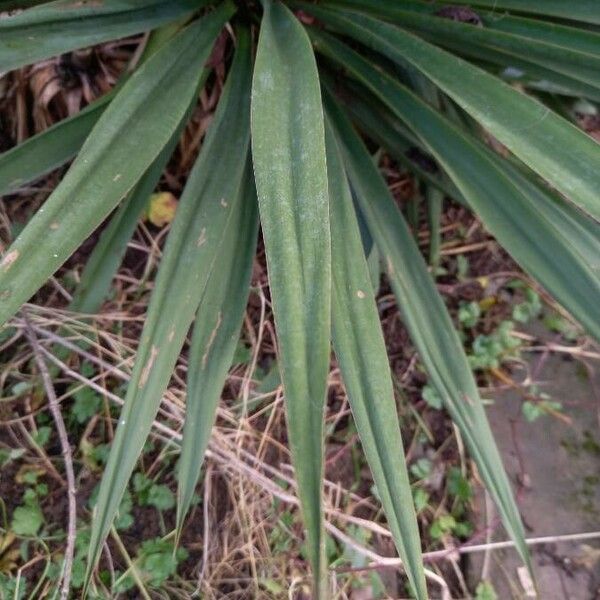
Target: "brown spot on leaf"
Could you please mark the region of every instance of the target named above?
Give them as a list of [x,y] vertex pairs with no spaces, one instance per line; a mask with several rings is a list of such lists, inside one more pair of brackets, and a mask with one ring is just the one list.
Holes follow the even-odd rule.
[[152,368],[159,350],[154,344],[151,348],[150,355],[142,372],[139,383],[138,387],[140,388],[144,387],[149,377]]
[[197,247],[199,247],[203,245],[207,240],[206,235],[206,228],[202,228],[200,235],[197,241]]
[[388,257],[390,256],[386,257],[386,268],[389,275],[393,275],[394,273],[394,269],[392,261],[390,257]]
[[215,339],[219,328],[222,322],[222,315],[220,310],[217,317],[217,322],[211,334],[202,359],[202,368],[205,369],[210,350]]
[[364,291],[360,290],[358,290],[356,294],[359,299],[364,299],[365,297],[366,296]]
[[51,230],[57,230],[59,227],[59,223],[57,222],[52,222],[49,227],[50,227]]
[[4,270],[4,272],[7,272],[15,261],[19,258],[19,250],[12,250],[4,256],[0,265]]

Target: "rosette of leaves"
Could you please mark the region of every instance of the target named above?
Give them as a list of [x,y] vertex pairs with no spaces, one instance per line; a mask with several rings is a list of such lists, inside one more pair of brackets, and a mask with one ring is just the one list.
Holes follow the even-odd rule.
[[35,1],[1,1],[0,17],[0,72],[118,38],[150,31],[144,51],[111,92],[82,111],[0,155],[0,191],[10,203],[12,191],[74,158],[62,181],[3,254],[0,265],[0,323],[7,323],[79,246],[116,209],[83,274],[71,308],[90,313],[100,306],[135,224],[170,157],[215,62],[208,60],[218,37],[227,71],[226,83],[199,156],[187,180],[158,270],[133,373],[95,507],[86,579],[88,583],[189,329],[193,325],[188,377],[187,413],[180,461],[177,527],[180,531],[198,479],[220,392],[233,356],[246,302],[259,225],[264,239],[286,405],[289,437],[317,599],[328,596],[323,519],[323,416],[331,346],[337,358],[357,426],[395,543],[417,599],[427,597],[417,524],[404,459],[391,378],[365,253],[376,245],[411,337],[438,397],[457,424],[524,562],[529,563],[523,528],[465,353],[447,310],[411,234],[368,150],[376,143],[406,165],[426,187],[439,215],[440,194],[450,195],[470,208],[517,262],[581,323],[590,335],[600,340],[599,228],[600,146],[576,126],[573,108],[582,98],[594,112],[600,99],[600,5],[592,0],[571,3],[527,0],[422,1],[326,0],[315,2],[171,0]]

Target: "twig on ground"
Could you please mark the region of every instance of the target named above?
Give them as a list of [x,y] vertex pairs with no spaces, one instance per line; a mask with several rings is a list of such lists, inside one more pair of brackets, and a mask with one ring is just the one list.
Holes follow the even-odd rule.
[[76,498],[75,479],[72,454],[65,425],[49,371],[42,354],[42,349],[28,319],[27,314],[23,312],[25,331],[33,351],[35,361],[40,372],[48,400],[50,412],[54,420],[60,443],[64,463],[67,482],[68,512],[67,538],[61,580],[61,589],[60,596],[61,600],[67,600],[69,595],[72,572],[76,534]]

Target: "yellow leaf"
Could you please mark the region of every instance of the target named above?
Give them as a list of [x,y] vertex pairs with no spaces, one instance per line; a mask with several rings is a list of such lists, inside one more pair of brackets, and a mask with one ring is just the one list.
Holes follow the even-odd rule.
[[168,224],[173,220],[176,210],[178,202],[174,195],[169,192],[160,192],[151,195],[150,198],[147,213],[147,220],[157,227],[162,227]]
[[492,307],[495,303],[496,305],[497,300],[495,296],[488,296],[490,297],[486,297],[479,301],[479,305],[482,311],[485,311]]
[[30,483],[28,479],[29,474],[33,474],[36,478],[44,475],[48,472],[43,466],[36,464],[26,464],[21,466],[15,476],[15,481],[20,484]]

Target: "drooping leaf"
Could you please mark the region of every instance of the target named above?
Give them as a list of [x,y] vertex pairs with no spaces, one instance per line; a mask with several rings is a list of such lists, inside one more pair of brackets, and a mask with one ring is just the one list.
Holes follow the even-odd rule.
[[126,0],[103,0],[99,2],[74,2],[70,0],[58,0],[0,19],[0,72],[8,71],[49,57],[149,30],[190,13],[207,4],[207,0],[138,0],[134,2]]
[[315,580],[314,598],[326,597],[326,584],[322,505],[323,445],[324,404],[329,363],[330,319],[330,243],[326,165],[323,120],[317,69],[309,40],[300,24],[285,6],[267,0],[260,32],[253,83],[252,120],[252,152],[275,320],[279,342],[279,362],[285,394],[289,439],[307,535],[308,553]]
[[0,155],[0,197],[14,191],[23,185],[59,167],[75,156],[112,98],[112,93],[102,97],[75,115],[59,122],[46,130],[30,138]]
[[484,480],[498,504],[505,526],[513,538],[522,557],[529,564],[528,552],[524,540],[524,531],[505,471],[491,432],[480,397],[460,340],[441,297],[437,291],[417,246],[383,179],[378,172],[362,142],[338,107],[330,103],[327,110],[335,123],[336,131],[343,145],[346,168],[362,212],[381,251],[389,278],[407,327],[431,380],[467,442]]
[[[0,155],[0,197],[17,189],[28,182],[32,181],[61,166],[76,155],[99,118],[129,75],[126,73],[112,90],[76,114],[53,125],[46,130],[28,139]],[[143,63],[169,40],[182,27],[181,23],[160,27],[150,34],[139,62]]]
[[480,6],[495,10],[509,10],[518,12],[548,16],[594,24],[600,24],[600,7],[595,0],[577,0],[577,2],[567,2],[561,0],[476,0],[473,2],[470,0],[453,0],[453,4],[466,4]]
[[306,4],[307,9],[335,29],[356,39],[400,64],[409,63],[424,74],[526,164],[576,204],[596,219],[600,221],[600,201],[598,197],[600,186],[600,145],[589,136],[536,100],[515,90],[499,79],[464,60],[437,47],[402,29],[357,12],[318,8]]
[[334,0],[336,4],[363,11],[379,19],[384,19],[423,35],[431,42],[443,46],[447,44],[460,53],[462,48],[469,49],[469,53],[476,57],[479,48],[487,49],[489,53],[498,52],[508,61],[513,57],[522,58],[572,78],[598,87],[600,82],[600,33],[549,22],[505,15],[499,18],[497,13],[476,12],[474,18],[479,19],[481,26],[456,21],[440,16],[440,5],[411,0],[393,4],[383,4],[374,0]]
[[188,364],[186,411],[181,457],[179,461],[177,523],[178,538],[181,532],[186,514],[190,507],[215,418],[218,401],[239,340],[239,334],[247,301],[253,261],[256,248],[258,225],[258,209],[253,179],[249,168],[242,206],[233,216],[222,243],[218,268],[212,271],[196,315]]
[[326,120],[327,162],[329,181],[332,252],[332,326],[334,347],[361,442],[371,469],[396,545],[417,598],[426,599],[427,594],[420,547],[420,539],[405,460],[387,354],[355,212],[338,145],[330,126]]
[[520,170],[454,125],[401,85],[331,38],[321,35],[322,41],[338,54],[355,73],[405,124],[410,126],[453,180],[467,201],[488,228],[520,264],[546,287],[548,291],[576,317],[596,339],[600,339],[598,323],[600,319],[600,274],[597,258],[600,247],[600,225],[556,195],[549,192]]
[[248,43],[239,42],[239,49],[200,155],[188,179],[165,248],[147,314],[134,368],[107,464],[101,484],[93,521],[86,581],[88,581],[129,479],[147,436],[197,308],[203,296],[210,275],[222,251],[222,241],[229,238],[228,228],[239,221],[232,218],[247,200],[245,182],[248,175],[250,78]]
[[216,35],[233,10],[232,4],[224,4],[206,18],[189,26],[153,55],[124,85],[96,124],[66,176],[7,251],[0,265],[0,324],[5,322],[48,278],[70,255],[133,187],[162,150],[181,121],[195,93]]

